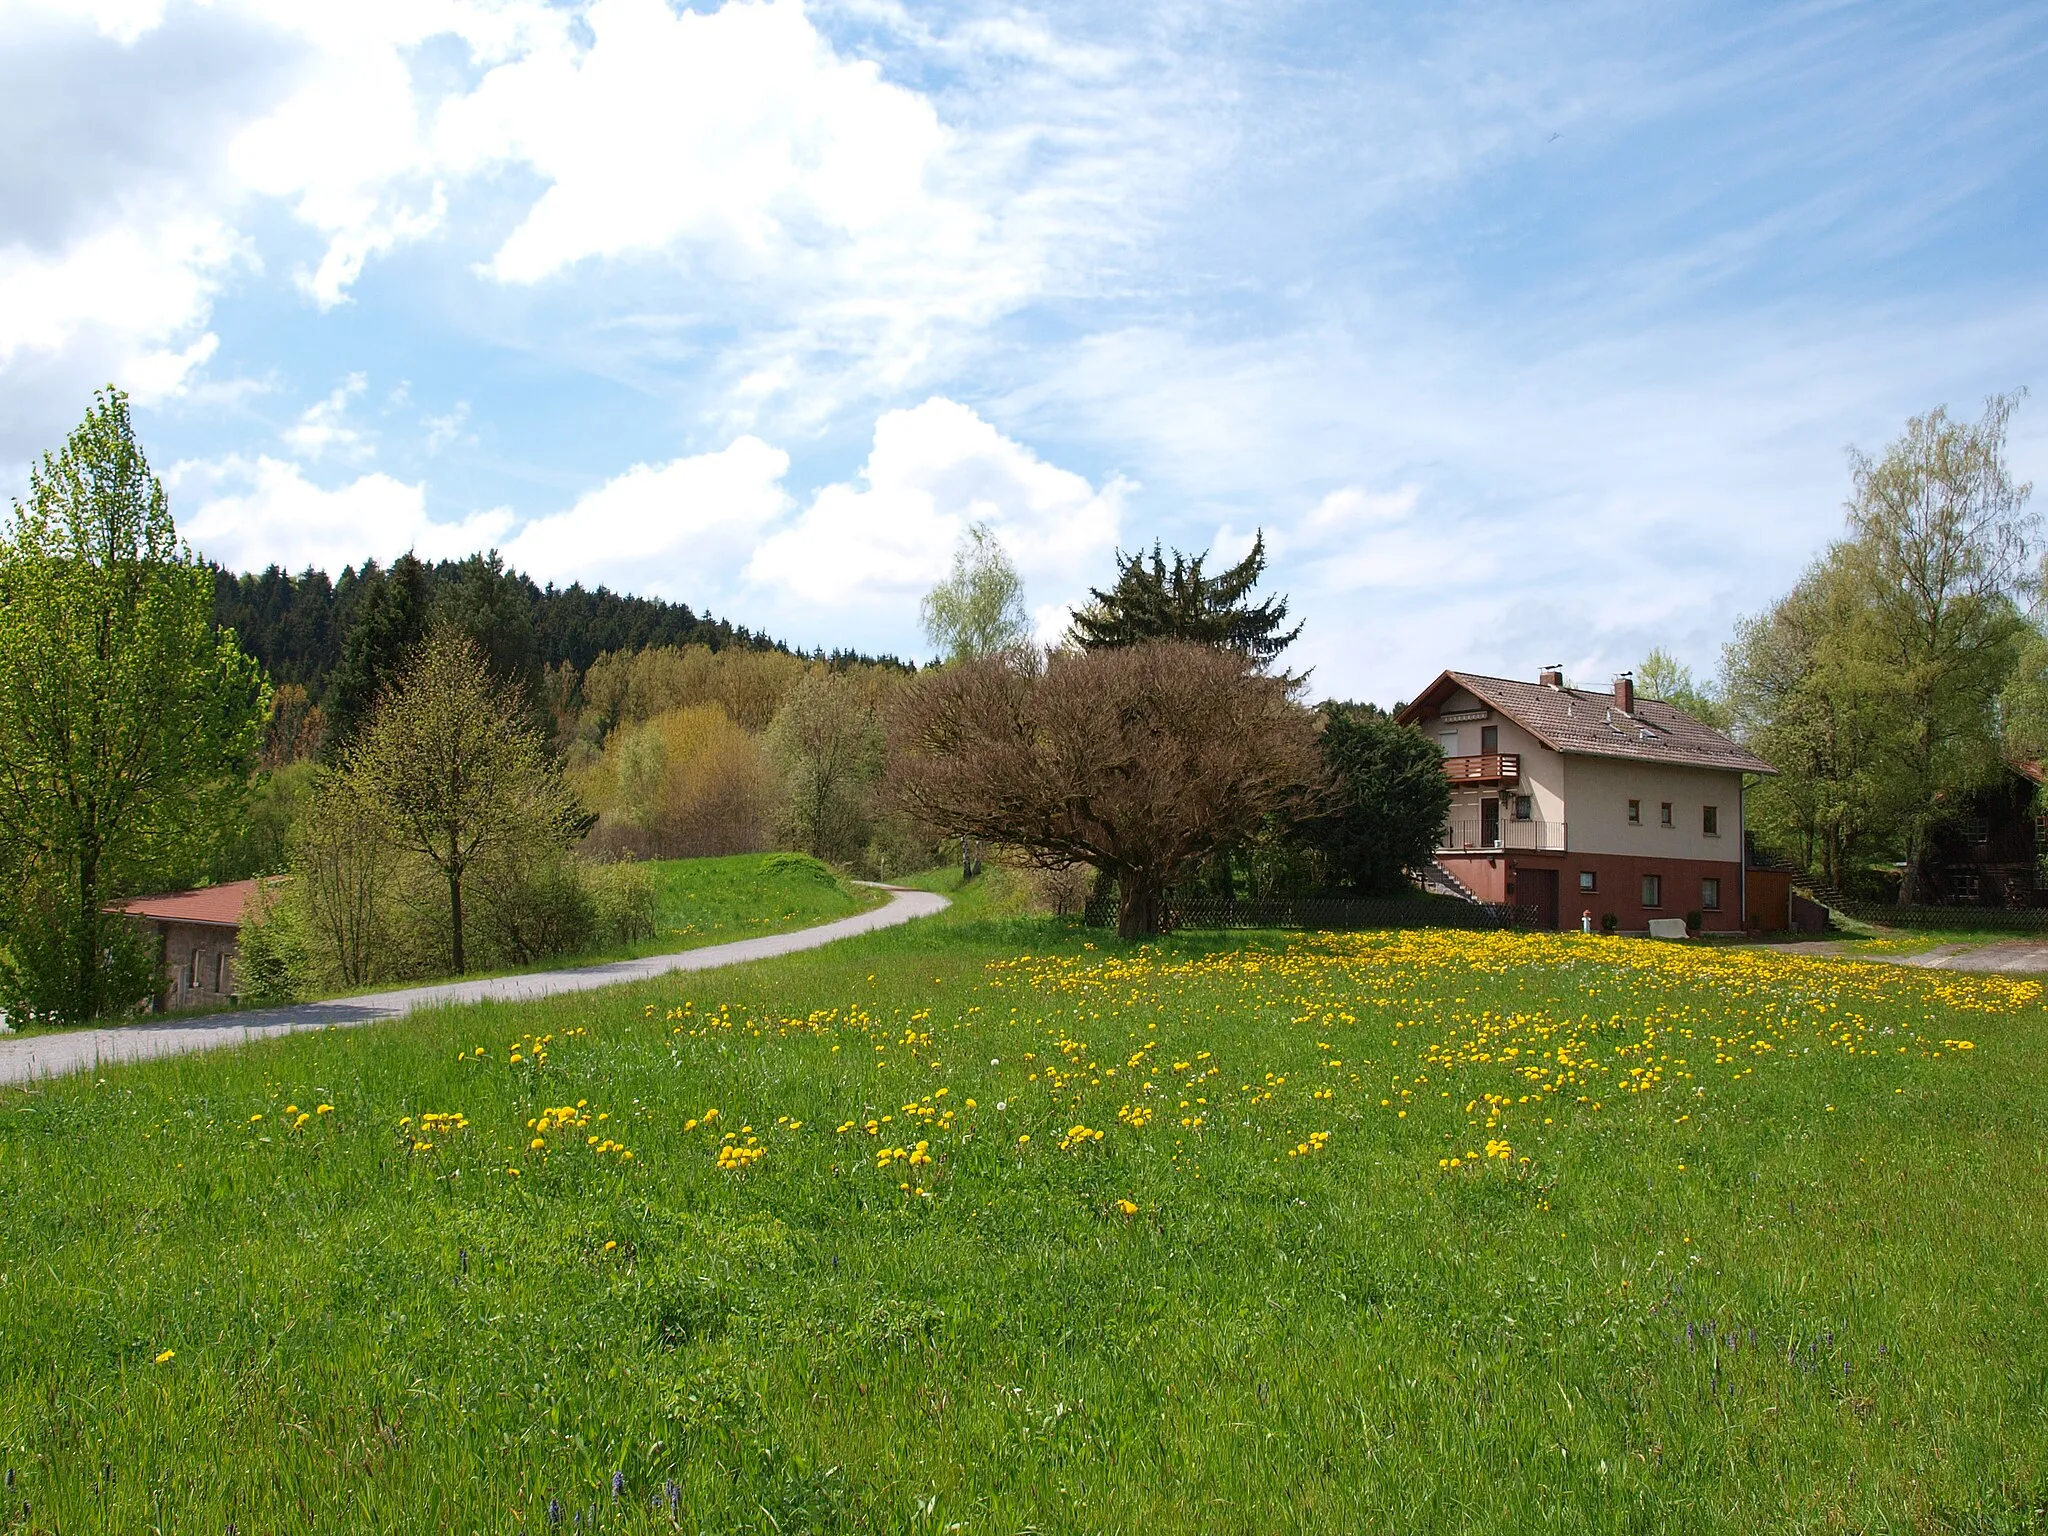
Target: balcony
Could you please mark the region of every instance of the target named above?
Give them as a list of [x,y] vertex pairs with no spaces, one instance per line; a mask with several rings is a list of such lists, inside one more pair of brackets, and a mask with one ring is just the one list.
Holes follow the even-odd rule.
[[1449,821],[1439,836],[1438,852],[1486,852],[1495,851],[1568,852],[1566,823],[1530,819],[1518,820],[1506,815],[1489,813],[1498,809],[1498,801],[1484,801],[1477,805],[1455,805]]
[[1467,756],[1449,756],[1444,761],[1446,772],[1453,784],[1515,783],[1520,779],[1520,759],[1518,753],[1493,753]]

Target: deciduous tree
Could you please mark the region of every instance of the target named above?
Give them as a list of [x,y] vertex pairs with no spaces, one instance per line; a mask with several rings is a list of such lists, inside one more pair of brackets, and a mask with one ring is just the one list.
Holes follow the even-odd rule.
[[1251,837],[1273,814],[1299,812],[1313,801],[1324,777],[1311,713],[1295,702],[1289,681],[1264,675],[1252,657],[1235,650],[1174,640],[1096,650],[978,659],[924,675],[908,688],[892,717],[896,798],[930,825],[1014,846],[1045,867],[1091,866],[1119,882],[1119,934],[1133,939],[1159,931],[1161,895],[1211,854]]
[[4,979],[10,1006],[79,1021],[134,1000],[148,987],[149,966],[109,964],[125,953],[125,924],[104,910],[111,899],[200,871],[236,826],[269,703],[258,667],[212,619],[213,576],[178,538],[167,498],[135,438],[125,395],[109,387],[58,454],[44,456],[0,543],[0,839],[14,970]]
[[394,844],[429,861],[446,886],[448,951],[456,973],[465,970],[465,880],[481,862],[519,846],[564,848],[587,828],[588,818],[548,753],[517,695],[492,678],[477,643],[451,627],[433,630],[379,703],[367,727],[345,758],[344,775]]
[[985,523],[972,523],[956,549],[950,576],[931,590],[922,601],[921,615],[928,639],[950,662],[994,654],[1029,643],[1030,625],[1024,602],[1022,581],[1005,550]]
[[784,836],[796,848],[820,858],[844,861],[854,858],[867,843],[870,826],[869,795],[883,768],[886,736],[874,691],[863,679],[844,673],[818,670],[805,675],[789,693],[767,731],[767,745],[783,775],[785,788]]

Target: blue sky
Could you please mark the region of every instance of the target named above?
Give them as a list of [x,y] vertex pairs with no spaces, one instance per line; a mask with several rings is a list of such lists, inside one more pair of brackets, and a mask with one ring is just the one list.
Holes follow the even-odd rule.
[[[1527,676],[1551,661],[1594,683],[1660,643],[1708,669],[1737,616],[1767,604],[1840,527],[1847,445],[1875,449],[1932,405],[1973,415],[1988,392],[2048,383],[2048,10],[2036,5],[996,4],[383,0],[326,8],[274,0],[0,1],[0,484],[14,494],[106,379],[128,389],[187,536],[238,567],[500,549],[534,576],[673,596],[801,644],[923,653],[915,609],[969,519],[990,521],[1016,558],[1045,632],[1125,546],[1241,549],[1263,527],[1321,692],[1393,702],[1448,665]],[[2048,396],[2017,414],[2011,456],[2026,479],[2048,470]]]

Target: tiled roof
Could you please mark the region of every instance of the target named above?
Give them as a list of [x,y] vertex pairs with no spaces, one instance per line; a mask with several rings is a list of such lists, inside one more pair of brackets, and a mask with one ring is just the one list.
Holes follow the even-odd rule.
[[1771,766],[1717,730],[1665,702],[1637,696],[1633,714],[1622,714],[1611,694],[1456,672],[1446,672],[1400,715],[1408,721],[1435,705],[1454,685],[1481,699],[1557,751],[1765,774],[1776,773]]
[[159,921],[178,922],[238,928],[246,903],[262,882],[255,878],[200,889],[138,897],[114,904],[110,909]]

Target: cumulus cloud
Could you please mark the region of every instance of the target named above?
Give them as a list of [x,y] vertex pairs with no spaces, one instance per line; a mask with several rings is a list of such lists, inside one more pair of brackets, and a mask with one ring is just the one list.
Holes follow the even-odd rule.
[[386,560],[409,549],[428,560],[455,558],[500,544],[514,522],[503,508],[477,512],[455,521],[436,521],[427,515],[425,486],[373,471],[330,490],[311,482],[299,465],[265,455],[251,460],[235,456],[212,462],[185,461],[163,476],[175,499],[197,501],[196,511],[180,518],[181,531],[196,550],[233,570],[257,570],[274,563],[294,572],[310,565],[333,573],[371,557]]
[[527,522],[503,549],[509,562],[546,580],[603,583],[633,591],[701,601],[708,587],[718,586],[790,506],[781,482],[789,463],[787,454],[749,435],[716,452],[633,467],[587,493],[566,510]]
[[367,433],[348,418],[350,402],[364,394],[367,387],[367,376],[357,371],[349,375],[323,400],[303,412],[297,422],[282,433],[287,444],[301,457],[316,459],[331,453],[339,457],[352,459],[366,457],[372,450]]
[[841,610],[886,605],[913,612],[916,600],[949,570],[954,548],[970,523],[987,522],[1017,565],[1039,607],[1041,629],[1063,628],[1066,604],[1078,595],[1089,576],[1098,576],[1117,540],[1128,483],[1115,477],[1099,488],[1078,474],[1049,463],[956,402],[935,397],[916,408],[885,413],[877,423],[870,455],[856,480],[824,486],[794,523],[765,540],[747,565],[748,579],[814,606]]

